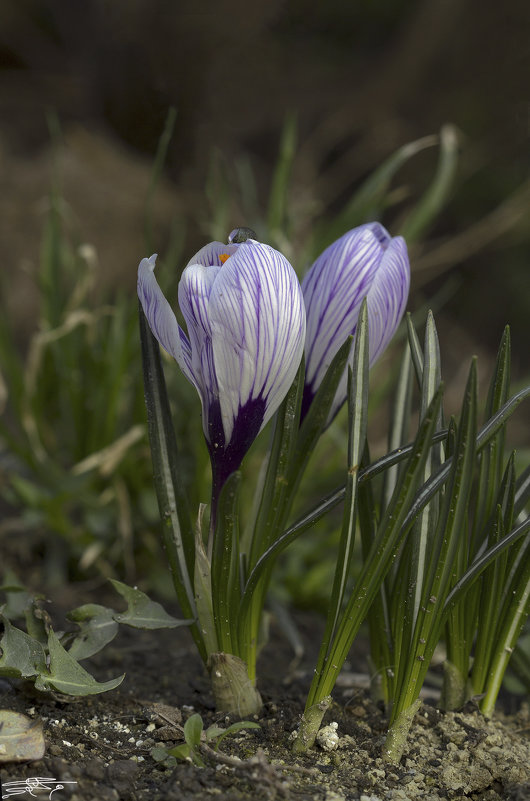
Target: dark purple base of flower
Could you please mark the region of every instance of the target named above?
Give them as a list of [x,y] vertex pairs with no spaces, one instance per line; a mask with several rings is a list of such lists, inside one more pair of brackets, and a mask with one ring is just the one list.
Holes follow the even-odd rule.
[[266,405],[262,398],[251,399],[240,408],[229,443],[226,446],[220,406],[218,400],[211,405],[208,412],[209,426],[209,440],[208,445],[212,466],[212,502],[215,506],[221,490],[229,475],[239,468],[243,458],[252,443],[257,436],[263,422]]
[[311,386],[306,384],[304,387],[302,401],[301,405],[300,424],[304,420],[307,413],[315,396],[315,392],[312,390]]

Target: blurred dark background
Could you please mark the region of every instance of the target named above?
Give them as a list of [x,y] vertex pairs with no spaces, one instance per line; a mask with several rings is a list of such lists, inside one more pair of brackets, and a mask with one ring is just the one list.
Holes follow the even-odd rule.
[[[35,272],[53,168],[49,121],[52,111],[60,123],[62,145],[56,152],[66,217],[81,238],[94,247],[103,281],[134,292],[136,264],[144,254],[143,217],[155,150],[170,106],[177,108],[177,124],[154,205],[155,247],[163,253],[173,219],[186,218],[184,254],[191,254],[205,241],[210,211],[204,187],[215,154],[230,169],[244,155],[256,173],[258,202],[267,196],[286,114],[296,114],[298,142],[292,177],[292,204],[329,218],[369,172],[398,147],[453,122],[459,133],[461,153],[453,195],[423,244],[413,250],[412,310],[441,289],[449,275],[457,278],[438,317],[444,363],[455,376],[466,370],[471,353],[478,353],[486,376],[505,322],[512,323],[515,377],[522,381],[528,373],[530,160],[530,5],[523,0],[500,5],[471,0],[329,0],[325,3],[276,0],[260,3],[237,0],[3,0],[0,7],[0,231],[4,270],[12,271],[9,302],[25,335],[35,324]],[[435,150],[417,158],[399,177],[404,194],[423,191],[437,163]],[[383,220],[391,232],[399,217],[399,205]],[[228,229],[247,221],[230,218]]]

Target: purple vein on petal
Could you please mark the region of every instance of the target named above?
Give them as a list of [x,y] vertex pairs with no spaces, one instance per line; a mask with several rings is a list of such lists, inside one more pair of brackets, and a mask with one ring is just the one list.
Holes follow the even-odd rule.
[[380,244],[369,229],[364,229],[357,237],[343,237],[329,247],[317,260],[302,283],[307,312],[306,383],[319,385],[336,352],[350,334],[354,333],[356,321],[362,300],[370,290],[376,274]]

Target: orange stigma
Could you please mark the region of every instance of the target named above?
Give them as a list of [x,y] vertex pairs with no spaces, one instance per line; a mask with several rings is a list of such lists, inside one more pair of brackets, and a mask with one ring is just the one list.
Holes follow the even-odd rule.
[[230,258],[230,254],[220,254],[219,258],[221,263],[222,264],[223,264]]

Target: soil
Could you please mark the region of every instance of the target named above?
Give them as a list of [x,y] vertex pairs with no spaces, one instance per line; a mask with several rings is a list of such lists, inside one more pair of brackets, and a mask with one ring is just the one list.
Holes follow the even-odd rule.
[[[183,742],[182,725],[191,714],[199,712],[206,728],[213,723],[226,727],[228,719],[215,713],[207,677],[186,630],[151,632],[124,630],[102,653],[90,660],[89,668],[99,681],[127,672],[119,690],[74,701],[61,695],[38,694],[29,685],[0,681],[0,708],[19,711],[43,723],[47,751],[42,760],[23,764],[3,764],[3,783],[34,777],[51,777],[64,784],[52,794],[54,801],[68,798],[77,801],[193,801],[210,797],[230,801],[249,798],[312,801],[410,801],[414,799],[474,799],[484,801],[530,800],[530,711],[524,703],[515,715],[486,720],[470,705],[456,713],[442,712],[426,699],[415,719],[405,754],[398,766],[388,766],[380,757],[387,725],[383,711],[358,684],[358,674],[344,672],[323,725],[338,724],[327,729],[322,743],[338,746],[330,750],[319,746],[295,760],[290,750],[290,735],[297,728],[309,684],[315,637],[314,620],[303,618],[298,622],[307,642],[308,657],[293,671],[289,646],[274,626],[260,665],[260,688],[265,704],[259,720],[260,729],[243,731],[224,739],[218,752],[201,747],[204,769],[182,761],[170,765],[156,760],[152,752],[157,745],[168,748]],[[35,796],[50,797],[46,791]]]

